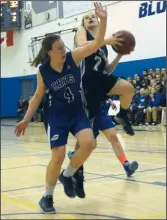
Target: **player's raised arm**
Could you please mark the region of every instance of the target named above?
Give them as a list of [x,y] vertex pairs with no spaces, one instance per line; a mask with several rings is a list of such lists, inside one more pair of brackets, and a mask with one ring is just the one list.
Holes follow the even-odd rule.
[[72,51],[72,55],[75,62],[78,66],[80,60],[92,54],[98,50],[100,48],[104,41],[104,37],[106,32],[107,18],[107,12],[102,6],[100,3],[94,3],[95,7],[95,11],[96,15],[100,18],[100,21],[98,31],[95,39],[90,43],[84,46],[77,48]]

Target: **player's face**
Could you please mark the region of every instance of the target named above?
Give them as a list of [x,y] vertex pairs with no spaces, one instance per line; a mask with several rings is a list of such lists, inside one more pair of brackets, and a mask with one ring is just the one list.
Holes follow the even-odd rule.
[[51,58],[51,59],[55,60],[59,62],[59,61],[61,62],[65,62],[66,58],[66,48],[62,39],[58,39],[60,40],[55,41],[52,46],[52,50],[48,53]]
[[83,19],[84,23],[84,26],[87,30],[97,27],[99,23],[98,20],[98,19],[95,14],[86,14]]

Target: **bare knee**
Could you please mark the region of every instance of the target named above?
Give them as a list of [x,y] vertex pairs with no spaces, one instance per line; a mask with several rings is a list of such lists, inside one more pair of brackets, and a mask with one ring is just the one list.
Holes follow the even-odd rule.
[[52,164],[56,166],[57,165],[61,165],[63,162],[65,158],[65,147],[62,146],[62,147],[53,148],[52,151],[52,156],[51,160]]
[[120,95],[125,95],[133,97],[134,95],[135,94],[133,85],[127,81],[122,79],[120,79],[112,89],[107,95],[115,95],[113,94]]
[[118,137],[117,136],[116,129],[115,128],[111,128],[113,129],[109,129],[102,132],[104,133],[108,140],[111,144],[114,143],[118,143],[119,141]]
[[87,140],[86,139],[82,145],[83,149],[84,147],[84,151],[89,152],[89,153],[93,151],[96,147],[96,143],[94,139],[88,139]]

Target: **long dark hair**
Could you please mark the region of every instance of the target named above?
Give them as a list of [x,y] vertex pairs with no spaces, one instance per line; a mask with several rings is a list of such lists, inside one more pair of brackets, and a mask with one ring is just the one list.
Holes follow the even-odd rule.
[[48,53],[52,48],[53,43],[61,38],[60,37],[59,35],[49,35],[45,37],[42,42],[42,46],[38,54],[32,63],[33,64],[31,65],[36,67],[40,64],[44,64],[49,57]]

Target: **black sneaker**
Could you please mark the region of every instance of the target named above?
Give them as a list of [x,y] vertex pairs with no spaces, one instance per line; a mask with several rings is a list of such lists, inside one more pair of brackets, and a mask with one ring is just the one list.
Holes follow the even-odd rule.
[[122,125],[125,132],[129,135],[133,136],[135,134],[130,122],[130,121],[127,115],[127,111],[125,110],[120,110],[120,111],[114,118],[114,119],[118,124]]
[[[76,172],[73,177],[74,177],[75,181],[75,186],[76,196],[78,196],[80,198],[85,198],[86,194],[85,196],[84,187],[84,177],[83,175],[84,171],[83,164]],[[71,159],[72,155],[73,157],[74,152],[70,151],[69,150],[68,155],[69,159]]]
[[46,213],[50,214],[48,213],[52,214],[57,212],[56,211],[54,207],[53,206],[53,202],[54,204],[53,200],[53,196],[49,195],[45,197],[43,196],[39,202],[40,209],[41,213]]
[[83,166],[81,166],[74,175],[74,180],[75,178],[76,183],[75,187],[76,195],[77,196],[80,198],[85,198],[86,194],[85,196],[84,185],[84,178],[83,173],[84,169]]
[[74,198],[75,196],[75,187],[73,177],[67,177],[63,176],[63,174],[64,170],[63,170],[59,177],[59,181],[63,184],[64,188],[64,191],[67,196],[71,198]]

